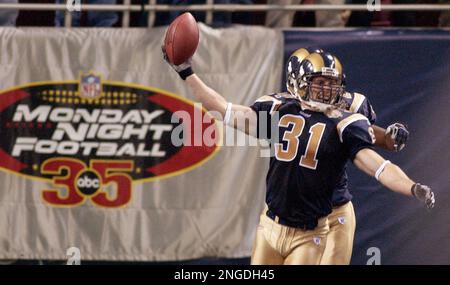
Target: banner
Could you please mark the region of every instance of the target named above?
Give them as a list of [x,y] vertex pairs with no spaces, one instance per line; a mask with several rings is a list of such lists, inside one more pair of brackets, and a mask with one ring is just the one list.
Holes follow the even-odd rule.
[[[259,215],[263,206],[265,190],[264,183],[268,162],[260,156],[259,147],[222,146],[223,125],[195,103],[185,84],[162,58],[161,49],[165,28],[144,29],[2,29],[0,33],[0,177],[0,259],[67,259],[70,247],[79,250],[81,260],[184,260],[208,256],[235,257],[249,256]],[[283,43],[282,34],[265,28],[243,27],[215,30],[200,24],[200,45],[193,59],[193,68],[205,82],[233,103],[249,105],[260,96],[276,91],[281,84]],[[190,143],[174,143],[174,136]]]
[[[168,261],[213,257],[239,258],[249,256],[265,194],[265,179],[268,163],[258,147],[221,145],[230,137],[223,137],[223,125],[198,105],[186,85],[162,59],[161,49],[165,28],[144,29],[20,29],[0,28],[0,35],[0,243],[0,259],[67,259],[76,247],[82,260]],[[428,212],[416,200],[390,192],[374,180],[353,167],[349,168],[350,189],[354,197],[357,224],[352,264],[448,264],[450,235],[449,181],[448,120],[449,93],[450,33],[444,30],[364,30],[326,31],[290,30],[283,33],[259,27],[235,27],[227,29],[212,29],[200,24],[200,45],[193,59],[193,70],[209,85],[231,102],[248,106],[259,96],[284,89],[283,66],[290,53],[303,46],[319,47],[338,55],[344,66],[348,90],[365,94],[370,100],[378,116],[376,124],[385,127],[394,122],[406,123],[412,135],[405,149],[397,154],[378,149],[381,155],[401,166],[412,179],[431,186],[436,195],[436,208]],[[188,137],[191,144],[174,144],[173,135]]]
[[347,90],[364,94],[369,98],[377,115],[377,125],[385,127],[394,122],[406,123],[410,131],[410,138],[404,150],[398,153],[376,150],[384,157],[399,165],[413,180],[430,186],[436,194],[436,206],[432,211],[428,211],[415,199],[394,193],[386,189],[375,180],[353,167],[349,170],[349,182],[356,214],[356,232],[352,260],[352,264],[449,264],[450,260],[450,184],[449,117],[450,95],[450,32],[446,30],[373,30],[358,29],[341,31],[285,31],[285,59],[297,48],[306,46],[318,47],[337,55],[343,65],[347,83]]

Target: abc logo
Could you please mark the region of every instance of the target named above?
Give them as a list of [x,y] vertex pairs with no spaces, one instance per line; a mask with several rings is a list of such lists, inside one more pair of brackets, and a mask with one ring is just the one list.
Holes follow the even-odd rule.
[[100,179],[96,173],[92,171],[84,171],[79,175],[77,180],[76,181],[76,186],[79,191],[85,195],[92,195],[96,193],[100,188],[101,184]]

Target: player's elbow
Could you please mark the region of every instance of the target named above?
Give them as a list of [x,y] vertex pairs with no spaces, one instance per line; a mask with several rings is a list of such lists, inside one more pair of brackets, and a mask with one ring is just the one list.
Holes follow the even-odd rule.
[[382,164],[384,160],[383,158],[370,148],[365,148],[358,151],[358,152],[355,156],[353,161],[356,167],[360,169],[360,170],[373,177],[375,177],[377,171]]

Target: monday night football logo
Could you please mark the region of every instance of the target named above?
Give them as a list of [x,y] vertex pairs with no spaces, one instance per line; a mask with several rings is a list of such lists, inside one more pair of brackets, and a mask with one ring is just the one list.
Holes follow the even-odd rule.
[[[89,200],[96,206],[113,208],[126,206],[132,199],[133,183],[154,180],[188,171],[204,162],[218,150],[218,130],[214,119],[203,110],[187,100],[159,89],[121,82],[102,81],[102,77],[91,72],[80,76],[80,80],[37,82],[0,92],[0,169],[18,175],[24,175],[29,178],[49,181],[54,186],[42,190],[42,199],[50,205],[71,207],[84,204]],[[206,144],[202,138],[207,132],[214,140]],[[107,187],[114,187],[113,196],[106,191]],[[174,143],[174,138],[181,138],[182,143]]]

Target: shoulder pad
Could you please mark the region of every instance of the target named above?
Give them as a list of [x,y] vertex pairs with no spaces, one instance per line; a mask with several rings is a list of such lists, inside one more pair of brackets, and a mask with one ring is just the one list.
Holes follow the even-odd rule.
[[278,93],[274,94],[274,97],[277,98],[293,99],[297,99],[297,98],[288,92],[284,92],[282,93]]
[[355,92],[353,93],[352,94],[352,99],[351,104],[348,109],[350,112],[354,113],[358,112],[359,109],[363,103],[366,99],[366,97],[362,94]]
[[339,135],[340,140],[342,143],[342,135],[345,129],[345,128],[354,123],[360,121],[364,121],[364,124],[366,124],[370,126],[370,122],[368,120],[364,115],[357,113],[352,114],[347,112],[345,112],[340,121],[336,124],[337,131]]
[[276,93],[273,93],[275,94],[265,95],[260,97],[256,100],[254,101],[257,102],[271,102],[279,100],[275,97]]

